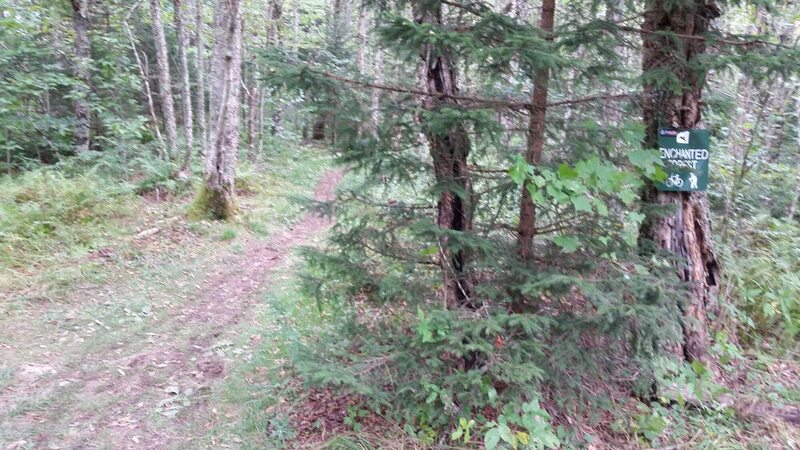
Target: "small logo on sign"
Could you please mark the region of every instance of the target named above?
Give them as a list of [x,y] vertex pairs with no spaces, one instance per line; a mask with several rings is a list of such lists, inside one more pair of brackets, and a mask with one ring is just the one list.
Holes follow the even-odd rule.
[[689,138],[690,132],[688,131],[682,131],[684,132],[679,132],[676,136],[676,140],[678,144],[688,144],[689,142]]

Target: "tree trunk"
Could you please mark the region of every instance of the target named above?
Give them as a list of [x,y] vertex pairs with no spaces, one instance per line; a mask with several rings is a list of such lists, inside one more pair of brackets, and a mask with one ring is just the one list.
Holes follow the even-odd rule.
[[342,43],[347,43],[350,37],[352,14],[352,5],[351,0],[333,0],[334,21],[334,25],[336,29],[336,35],[340,38]]
[[[256,142],[256,137],[257,105],[259,94],[259,88],[256,86],[257,80],[248,90],[246,94],[247,106],[246,134],[247,154],[248,161],[253,162],[256,158],[255,150]],[[255,78],[258,78],[258,69],[256,68]]]
[[123,21],[124,26],[128,36],[133,54],[142,80],[148,104],[148,109],[151,117],[153,129],[159,144],[159,157],[166,158],[166,149],[164,140],[160,131],[154,103],[152,91],[150,85],[150,77],[149,70],[140,57],[134,36],[127,21]]
[[[679,357],[689,361],[699,361],[712,371],[715,366],[709,354],[710,336],[709,312],[715,311],[720,277],[720,268],[714,252],[707,197],[704,192],[659,192],[651,182],[644,191],[643,200],[650,208],[662,210],[662,215],[650,214],[641,230],[642,242],[652,242],[659,248],[675,254],[683,260],[678,271],[679,278],[688,285],[685,300],[678,305],[683,313],[683,339],[676,349]],[[685,39],[676,44],[676,38],[660,35],[664,32],[690,36],[701,35],[708,30],[709,22],[720,15],[712,0],[697,0],[691,5],[684,8],[672,6],[664,0],[649,0],[643,26],[643,69],[645,73],[657,71],[674,73],[683,86],[682,92],[671,91],[667,86],[651,82],[643,87],[643,117],[646,127],[646,148],[657,148],[658,127],[701,128],[702,96],[705,74],[697,61],[705,51],[705,41],[701,39]]]
[[293,55],[296,58],[299,54],[299,44],[300,40],[298,38],[300,31],[300,0],[293,0],[292,19],[292,28],[294,39],[294,44],[292,49]]
[[[268,44],[278,46],[281,42],[280,24],[283,10],[282,0],[270,0],[269,7],[269,27],[267,36],[268,40]],[[276,103],[274,112],[272,117],[272,121],[270,129],[270,133],[273,137],[277,134],[281,126],[282,116],[282,109],[279,103]]]
[[180,173],[185,175],[189,173],[192,153],[194,145],[193,134],[193,121],[192,100],[187,51],[189,44],[189,39],[184,26],[184,9],[182,0],[174,0],[174,6],[175,24],[178,37],[178,50],[181,67],[182,101],[183,109],[183,122],[185,145],[183,161]]
[[[787,217],[789,220],[793,220],[797,210],[798,201],[800,198],[800,157],[797,157],[797,165],[795,177],[796,177],[793,197],[787,212]],[[796,130],[796,142],[800,148],[800,82],[796,91],[796,115],[797,119]]]
[[234,185],[240,127],[241,64],[242,60],[243,41],[242,37],[243,19],[241,0],[216,0],[214,12],[214,45],[211,64],[210,115],[211,120],[210,145],[206,159],[205,196],[206,205],[211,216],[218,219],[227,219],[235,214]]
[[[372,120],[373,132],[377,135],[380,125],[381,112],[380,108],[381,90],[377,88],[373,89],[371,94]],[[381,85],[384,81],[383,71],[384,71],[383,51],[379,48],[375,50],[374,61],[374,75],[375,83]]]
[[71,0],[73,14],[72,23],[75,32],[74,47],[75,56],[74,65],[74,75],[78,82],[75,86],[74,112],[75,116],[75,123],[73,135],[76,153],[83,153],[88,151],[90,147],[90,112],[88,104],[91,91],[91,73],[90,69],[91,57],[91,45],[88,31],[89,27],[89,0]]
[[177,131],[172,92],[167,46],[161,12],[160,0],[150,0],[150,6],[152,26],[156,50],[158,76],[160,99],[167,143],[171,157],[176,158],[178,154],[177,147]]
[[[465,129],[459,123],[443,134],[434,132],[422,124],[425,136],[428,142],[434,168],[434,174],[438,185],[445,189],[439,196],[436,221],[437,226],[446,232],[469,233],[472,228],[471,199],[472,190],[467,160],[470,149],[470,143]],[[430,44],[424,44],[421,49],[421,63],[419,67],[419,77],[420,89],[429,94],[421,97],[420,102],[423,110],[436,111],[445,106],[458,107],[455,97],[458,93],[455,65],[448,53]],[[445,303],[448,308],[472,307],[473,280],[468,271],[468,253],[462,249],[452,250],[448,237],[442,237],[439,242],[440,252],[440,264],[444,274]],[[443,27],[441,5],[432,6],[422,3],[414,3],[414,21],[438,27]]]
[[281,0],[270,0],[268,6],[268,12],[267,44],[272,45],[278,45],[280,42],[280,21],[282,16],[283,8]]
[[256,127],[256,140],[258,143],[258,155],[263,155],[264,143],[263,133],[264,129],[265,99],[265,89],[261,89],[257,100],[258,106],[258,113]]
[[360,76],[363,77],[366,75],[366,68],[365,53],[367,46],[367,13],[366,0],[362,0],[359,6],[357,43],[356,56],[356,61]]
[[[550,75],[548,68],[544,67],[535,74],[534,85],[527,140],[527,149],[525,155],[525,162],[536,167],[540,164],[545,135],[548,94],[548,87]],[[533,254],[533,238],[536,232],[536,211],[527,183],[523,183],[521,192],[520,209],[518,229],[517,252],[522,259],[530,259]],[[552,39],[552,34],[554,23],[555,0],[544,0],[541,9],[540,28],[543,32],[548,34],[548,39]]]
[[195,69],[197,73],[196,88],[197,116],[201,146],[201,154],[205,157],[208,147],[208,132],[206,110],[206,100],[205,96],[206,88],[206,75],[204,29],[205,29],[204,12],[204,0],[195,0],[195,20],[196,24],[195,37],[196,54],[195,65]]

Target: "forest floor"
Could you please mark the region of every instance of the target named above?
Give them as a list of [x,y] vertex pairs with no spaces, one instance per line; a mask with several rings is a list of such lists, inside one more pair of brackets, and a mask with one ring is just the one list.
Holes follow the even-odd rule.
[[[228,401],[242,382],[240,367],[255,358],[261,360],[265,320],[282,320],[279,315],[264,319],[270,298],[296,290],[296,277],[292,269],[297,249],[323,237],[329,221],[289,203],[287,196],[307,196],[319,201],[330,200],[343,172],[323,169],[322,157],[305,155],[292,159],[277,180],[283,191],[241,198],[243,209],[259,211],[237,224],[192,223],[182,214],[191,198],[142,200],[128,227],[133,232],[79,258],[53,262],[62,267],[72,266],[73,279],[53,284],[35,274],[2,299],[0,313],[0,449],[43,448],[181,448],[248,446],[225,427],[241,422],[241,403]],[[315,187],[309,176],[319,177]]]

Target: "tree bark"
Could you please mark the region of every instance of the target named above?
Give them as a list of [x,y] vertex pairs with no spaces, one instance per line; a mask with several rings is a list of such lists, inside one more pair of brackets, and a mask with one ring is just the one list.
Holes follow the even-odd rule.
[[[650,214],[641,230],[642,241],[653,243],[659,248],[675,254],[681,259],[678,276],[687,286],[686,298],[678,303],[683,315],[683,340],[675,349],[679,357],[687,361],[699,361],[712,371],[716,367],[709,354],[710,332],[709,313],[717,309],[717,297],[720,280],[720,267],[715,256],[707,197],[704,192],[659,192],[651,182],[644,190],[643,199],[650,209],[659,209],[664,215]],[[657,148],[658,127],[701,128],[702,90],[706,76],[697,61],[705,51],[705,41],[701,39],[684,39],[677,44],[674,37],[663,36],[663,32],[694,36],[701,35],[708,30],[710,22],[721,14],[712,0],[697,0],[687,7],[673,6],[664,0],[649,0],[643,26],[643,69],[645,73],[657,71],[670,72],[676,76],[683,86],[682,92],[675,92],[655,82],[646,83],[643,90],[643,117],[646,128],[646,148]]]
[[184,131],[185,147],[182,166],[179,173],[187,176],[190,169],[191,158],[194,146],[192,100],[187,51],[189,44],[189,38],[184,26],[184,9],[182,0],[174,0],[174,8],[175,24],[178,37],[178,50],[181,67],[182,101],[183,111],[183,127]]
[[214,45],[211,64],[210,115],[211,120],[210,145],[206,159],[205,192],[208,211],[212,217],[219,219],[227,219],[235,214],[234,183],[240,127],[241,66],[243,45],[242,33],[243,19],[241,0],[216,0],[214,12]]
[[[444,274],[444,287],[445,303],[448,308],[473,307],[472,296],[473,280],[469,272],[468,253],[462,249],[453,250],[445,233],[453,232],[468,233],[472,228],[472,218],[471,205],[472,189],[467,161],[470,149],[470,142],[466,131],[460,123],[444,133],[438,133],[426,128],[421,120],[432,158],[436,182],[444,191],[440,193],[437,208],[436,225],[444,231],[440,241],[440,264]],[[429,94],[419,98],[422,108],[429,111],[436,111],[443,107],[458,107],[458,103],[454,98],[458,93],[455,65],[447,51],[426,43],[421,47],[419,73],[420,89]],[[443,27],[441,4],[433,6],[423,3],[414,3],[414,19],[417,23]]]
[[299,54],[299,44],[300,40],[298,38],[300,31],[300,0],[293,0],[292,17],[292,30],[294,38],[294,45],[292,48],[293,56],[296,58]]
[[206,50],[204,36],[205,25],[204,16],[204,0],[195,0],[195,20],[196,26],[195,35],[196,57],[195,56],[196,84],[197,119],[201,144],[201,153],[204,157],[208,148],[208,133],[206,107],[206,73],[205,54]]
[[[257,109],[259,93],[259,89],[255,80],[246,93],[247,107],[246,133],[247,155],[247,160],[253,162],[256,158],[255,148],[256,144]],[[255,72],[255,77],[258,78],[258,70],[256,67]]]
[[167,143],[172,158],[178,157],[177,142],[177,130],[172,93],[171,80],[167,50],[167,46],[161,12],[160,0],[150,0],[150,6],[152,26],[156,50],[159,89],[161,106]]
[[[529,123],[527,134],[527,149],[525,155],[525,161],[529,164],[537,167],[540,163],[545,137],[546,118],[548,95],[548,88],[550,73],[548,67],[544,67],[535,74]],[[524,259],[530,259],[533,255],[533,238],[536,232],[536,210],[526,181],[522,187],[521,194],[517,244],[517,254]],[[547,34],[547,39],[552,39],[552,33],[554,25],[555,0],[544,0],[541,8],[540,29]]]
[[74,43],[74,49],[75,57],[73,67],[74,75],[78,82],[75,86],[74,97],[74,107],[75,123],[73,136],[76,153],[83,153],[88,151],[90,147],[90,138],[91,114],[88,104],[90,95],[92,90],[90,65],[91,61],[91,44],[89,36],[89,0],[71,0],[72,8],[72,23],[75,34]]
[[[269,27],[267,36],[268,44],[276,46],[281,44],[281,35],[280,26],[283,10],[282,0],[270,0],[269,7]],[[277,135],[278,131],[280,130],[282,119],[282,109],[280,104],[276,104],[272,119],[270,130],[270,134],[273,136]]]
[[[377,135],[380,125],[381,113],[380,109],[381,91],[380,89],[374,88],[371,93],[372,124],[373,128],[373,133]],[[382,85],[384,81],[384,57],[382,49],[379,48],[375,50],[374,61],[374,74],[375,84]]]
[[[797,157],[797,164],[795,176],[795,185],[792,200],[787,212],[787,217],[789,220],[793,220],[797,211],[798,201],[800,198],[800,157]],[[800,148],[800,82],[796,91],[796,109],[795,109],[797,118],[796,131],[796,142]]]
[[366,75],[366,66],[365,53],[367,46],[367,12],[366,1],[362,0],[359,5],[358,26],[358,31],[357,38],[358,42],[356,50],[356,61],[360,76],[363,77]]

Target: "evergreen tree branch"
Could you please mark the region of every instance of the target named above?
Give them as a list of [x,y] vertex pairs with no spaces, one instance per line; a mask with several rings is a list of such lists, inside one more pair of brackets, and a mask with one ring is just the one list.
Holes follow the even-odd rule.
[[[497,99],[491,99],[468,96],[454,96],[439,92],[431,93],[416,89],[380,84],[344,77],[327,72],[309,68],[309,70],[330,79],[342,82],[350,85],[372,89],[377,89],[386,91],[432,97],[445,97],[455,100],[469,102],[489,106],[506,108],[514,110],[530,110],[534,107],[531,102],[517,101],[509,101]],[[621,94],[607,94],[597,95],[548,103],[547,107],[558,107],[604,100],[622,100],[638,96],[638,94],[625,93]]]

